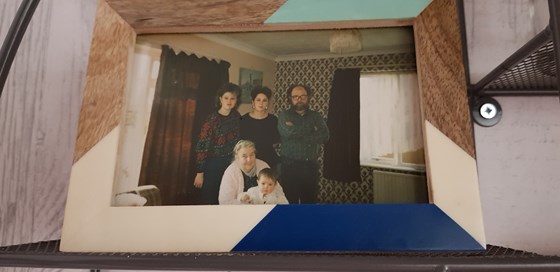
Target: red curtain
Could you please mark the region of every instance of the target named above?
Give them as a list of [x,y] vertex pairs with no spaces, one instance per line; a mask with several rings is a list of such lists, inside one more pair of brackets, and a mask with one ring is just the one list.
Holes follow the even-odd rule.
[[214,107],[213,100],[217,89],[223,84],[229,81],[229,63],[224,61],[214,61],[181,52],[177,54],[169,46],[163,45],[160,63],[160,68],[145,145],[140,176],[139,185],[155,185],[160,189],[163,205],[173,205],[196,204],[197,200],[192,185],[195,173],[194,151],[192,147],[196,132],[205,118]]

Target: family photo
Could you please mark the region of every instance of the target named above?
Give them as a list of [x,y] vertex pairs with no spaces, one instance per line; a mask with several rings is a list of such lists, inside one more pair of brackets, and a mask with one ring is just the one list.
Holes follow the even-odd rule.
[[390,28],[239,33],[142,35],[137,37],[124,128],[120,142],[114,189],[113,206],[308,204],[334,203],[339,204],[428,203],[427,179],[412,27],[394,27]]

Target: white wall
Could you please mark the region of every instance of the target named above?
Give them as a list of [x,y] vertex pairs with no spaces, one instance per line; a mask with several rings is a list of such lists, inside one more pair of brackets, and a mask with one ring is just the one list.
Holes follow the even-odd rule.
[[[19,49],[0,100],[0,245],[7,245],[55,239],[59,239],[65,204],[80,106],[90,46],[97,2],[96,0],[42,0],[39,4]],[[0,5],[0,42],[3,42],[21,0],[3,0]]]
[[[493,127],[487,128],[476,125],[474,129],[481,196],[487,243],[545,254],[560,255],[560,200],[560,177],[557,170],[560,165],[560,97],[496,97],[503,109],[502,121]],[[498,65],[543,29],[548,23],[549,14],[546,0],[509,0],[505,1],[487,0],[465,0],[465,10],[471,83],[475,83]]]
[[130,88],[126,101],[126,121],[121,136],[118,154],[119,158],[118,167],[115,175],[114,194],[135,190],[138,185],[140,174],[144,148],[148,130],[157,79],[159,73],[159,69],[161,50],[146,45],[136,44],[131,69],[131,78],[128,80]]
[[498,100],[503,110],[502,121],[492,128],[475,127],[475,132],[483,211],[488,243],[545,254],[560,255],[560,213],[558,209],[560,205],[560,175],[558,171],[560,164],[560,103],[558,97],[533,97],[529,98],[501,97]]
[[547,0],[464,0],[466,29],[467,35],[468,48],[471,83],[476,83],[528,41],[545,28],[548,23],[549,14],[548,13]]

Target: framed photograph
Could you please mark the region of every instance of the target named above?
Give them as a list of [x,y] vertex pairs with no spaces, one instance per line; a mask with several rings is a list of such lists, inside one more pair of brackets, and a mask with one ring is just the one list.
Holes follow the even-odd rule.
[[262,71],[255,70],[241,67],[239,73],[239,86],[242,90],[241,97],[241,103],[251,103],[251,92],[254,88],[258,87],[262,87],[263,83],[263,76]]
[[[68,195],[60,249],[69,252],[211,252],[284,251],[327,252],[457,250],[463,251],[484,250],[485,242],[471,123],[464,74],[455,1],[426,1],[396,17],[367,13],[359,20],[339,12],[344,6],[325,7],[331,17],[314,18],[298,13],[301,7],[265,0],[268,14],[256,24],[247,9],[263,9],[242,3],[227,3],[212,11],[217,13],[238,10],[231,22],[214,22],[211,15],[201,21],[171,22],[172,14],[146,14],[150,22],[136,18],[116,0],[99,2]],[[195,186],[205,121],[221,107],[216,98],[220,85],[237,80],[241,90],[241,102],[251,104],[250,90],[256,86],[267,86],[273,91],[267,108],[268,114],[277,116],[280,124],[289,125],[292,121],[283,117],[290,110],[303,106],[325,125],[325,140],[317,145],[316,156],[318,183],[314,204],[242,205],[209,204],[203,201],[204,194]],[[290,86],[299,84],[311,90],[286,95]],[[284,156],[289,148],[281,137],[275,150]],[[290,199],[286,176],[281,174],[278,181]],[[184,18],[201,18],[195,7]],[[240,106],[238,110],[241,115],[251,112],[252,108]],[[379,6],[350,11],[358,15],[363,10],[379,10]],[[137,14],[147,12],[139,5]],[[315,122],[312,131],[321,130]],[[207,171],[204,178],[217,172]]]

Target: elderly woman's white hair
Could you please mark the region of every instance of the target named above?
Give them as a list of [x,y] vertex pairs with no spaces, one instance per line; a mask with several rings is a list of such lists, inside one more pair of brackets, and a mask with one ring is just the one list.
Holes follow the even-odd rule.
[[241,140],[237,142],[237,143],[234,147],[233,151],[234,155],[238,155],[237,154],[241,148],[252,148],[256,153],[256,148],[254,142],[247,140]]

